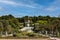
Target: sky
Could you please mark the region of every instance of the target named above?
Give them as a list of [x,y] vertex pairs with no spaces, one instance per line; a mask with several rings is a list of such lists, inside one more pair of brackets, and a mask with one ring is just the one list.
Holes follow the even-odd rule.
[[40,15],[45,16],[49,15],[50,16],[56,16],[56,17],[60,15],[60,0],[0,0],[0,16],[5,15],[11,14],[16,17],[29,16],[39,16]]

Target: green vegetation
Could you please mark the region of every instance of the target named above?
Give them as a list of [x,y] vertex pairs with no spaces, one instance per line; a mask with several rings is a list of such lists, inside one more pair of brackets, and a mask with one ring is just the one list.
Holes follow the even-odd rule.
[[[30,16],[28,17],[28,16],[25,16],[20,18],[15,18],[14,16],[11,15],[5,15],[5,16],[2,16],[0,17],[0,35],[2,36],[2,35],[6,35],[7,36],[7,34],[13,34],[14,37],[22,37],[25,36],[25,37],[35,37],[35,36],[38,36],[38,37],[41,36],[40,34],[43,34],[43,35],[50,35],[51,36],[51,35],[55,35],[57,36],[60,37],[60,17],[50,17],[50,16],[38,16],[37,18],[36,16],[31,17]],[[25,22],[27,22],[28,20],[30,20],[30,26],[35,28],[32,30],[33,32],[32,33],[23,32],[19,31],[20,29],[24,28],[25,26],[27,26]],[[50,34],[52,34],[50,35]]]

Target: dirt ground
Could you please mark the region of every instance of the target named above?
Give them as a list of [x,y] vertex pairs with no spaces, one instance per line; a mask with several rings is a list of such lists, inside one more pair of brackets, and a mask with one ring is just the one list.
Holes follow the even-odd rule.
[[50,40],[48,39],[0,39],[1,40]]

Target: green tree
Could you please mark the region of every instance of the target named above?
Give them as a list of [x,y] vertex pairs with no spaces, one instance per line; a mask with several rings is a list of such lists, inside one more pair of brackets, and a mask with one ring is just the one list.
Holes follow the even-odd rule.
[[3,29],[3,25],[1,21],[0,23],[0,28],[1,36],[2,36],[4,28]]

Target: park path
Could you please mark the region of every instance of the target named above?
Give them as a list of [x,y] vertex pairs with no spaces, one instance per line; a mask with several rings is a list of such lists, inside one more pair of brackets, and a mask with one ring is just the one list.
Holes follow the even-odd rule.
[[49,40],[47,39],[0,39],[1,40]]

